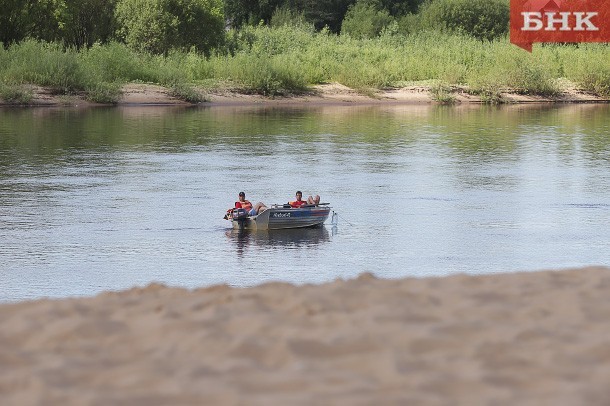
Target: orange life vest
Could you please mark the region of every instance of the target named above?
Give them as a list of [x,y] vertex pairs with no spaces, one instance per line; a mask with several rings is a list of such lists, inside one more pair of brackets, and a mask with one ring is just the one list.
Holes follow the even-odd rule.
[[246,200],[243,202],[239,201],[235,202],[235,207],[238,208],[242,208],[248,211],[250,211],[252,208],[253,207],[251,203],[247,200]]

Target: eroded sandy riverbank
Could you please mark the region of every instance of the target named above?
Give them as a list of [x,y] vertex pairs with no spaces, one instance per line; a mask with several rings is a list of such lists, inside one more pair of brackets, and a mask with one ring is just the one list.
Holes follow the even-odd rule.
[[[270,105],[327,104],[421,104],[438,103],[432,93],[430,86],[422,85],[416,85],[399,88],[393,88],[363,93],[339,84],[338,83],[313,86],[307,94],[276,97],[269,97],[253,94],[245,94],[233,90],[221,89],[212,90],[208,89],[198,89],[207,98],[203,105],[247,105],[266,104]],[[169,89],[160,86],[149,84],[128,84],[123,87],[119,105],[188,105],[188,103],[171,95]],[[561,93],[553,97],[548,97],[524,95],[509,91],[501,93],[503,102],[510,103],[587,103],[610,102],[610,99],[582,91],[573,86],[566,85]],[[32,87],[33,98],[30,105],[42,105],[91,106],[95,104],[86,101],[82,96],[76,95],[68,96],[55,94],[48,88]],[[450,94],[454,103],[484,103],[482,96],[469,94],[465,88],[453,87]],[[0,105],[5,104],[0,99]]]

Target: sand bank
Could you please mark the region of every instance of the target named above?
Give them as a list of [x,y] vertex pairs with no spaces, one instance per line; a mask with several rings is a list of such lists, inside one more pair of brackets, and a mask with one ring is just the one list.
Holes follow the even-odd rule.
[[[201,104],[212,106],[261,105],[306,105],[329,104],[337,105],[364,104],[428,104],[435,103],[430,86],[416,85],[398,88],[391,88],[362,93],[337,83],[312,86],[309,92],[298,95],[274,97],[243,93],[228,89],[197,89],[205,96],[207,101]],[[119,105],[186,105],[190,104],[171,95],[169,89],[157,85],[132,83],[123,86]],[[568,83],[564,85],[561,93],[553,97],[546,97],[520,94],[508,91],[502,93],[503,100],[508,103],[591,103],[610,102],[610,99],[583,91]],[[85,107],[95,105],[86,101],[83,95],[74,95],[70,96],[58,95],[50,89],[32,86],[33,98],[31,105],[52,106],[76,106]],[[453,86],[450,92],[456,103],[479,104],[483,102],[481,96],[469,94],[466,88]],[[0,106],[4,104],[0,98]]]
[[562,271],[420,279],[380,280],[366,274],[354,280],[334,282],[318,286],[299,286],[275,283],[244,289],[217,286],[193,291],[156,285],[115,293],[104,293],[92,298],[37,301],[0,305],[0,402],[4,405],[106,405],[110,404],[143,405],[374,405],[610,405],[610,300],[610,268],[588,268]]

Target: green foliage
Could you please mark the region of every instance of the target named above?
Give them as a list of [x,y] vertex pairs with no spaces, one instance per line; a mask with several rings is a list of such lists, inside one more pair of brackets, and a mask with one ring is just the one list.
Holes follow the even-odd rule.
[[[224,11],[227,19],[233,27],[240,27],[247,24],[258,25],[261,21],[268,25],[272,18],[274,11],[282,7],[286,4],[286,0],[224,0]],[[290,10],[298,11],[295,7]]]
[[114,20],[114,6],[115,0],[2,0],[2,13],[0,13],[0,41],[7,45],[21,41],[26,38],[32,38],[50,41],[61,41],[67,46],[74,46],[78,47],[89,46],[98,41],[105,42],[113,35],[115,27]]
[[176,84],[171,87],[169,94],[174,97],[194,104],[201,103],[207,101],[205,96],[191,86],[184,84]]
[[608,56],[610,52],[610,46],[607,44],[578,44],[577,50],[569,47],[555,45],[554,47],[558,53],[559,60],[567,61],[564,63],[566,76],[580,84],[583,90],[610,97],[610,63],[608,63]]
[[250,55],[241,53],[233,57],[226,57],[219,60],[215,70],[215,76],[218,78],[229,80],[239,83],[242,91],[269,96],[276,96],[302,92],[307,90],[307,83],[301,74],[300,70],[289,57],[283,56],[270,57]]
[[507,103],[507,102],[502,93],[501,89],[493,87],[489,85],[485,85],[484,87],[478,88],[469,88],[467,92],[470,94],[477,95],[480,97],[482,103],[487,104],[491,104],[495,105]]
[[114,33],[116,26],[114,16],[115,4],[116,0],[55,0],[55,7],[53,15],[56,22],[56,29],[57,39],[62,40],[67,46],[75,46],[79,48],[91,46],[96,42],[107,42]]
[[[313,24],[318,31],[327,26],[331,31],[336,33],[340,31],[342,22],[349,6],[353,5],[357,0],[224,0],[225,8],[225,15],[232,28],[241,28],[247,25],[259,25],[259,23],[277,25],[272,22],[273,15],[278,9],[290,11],[294,15],[303,15],[307,24]],[[417,0],[403,0],[398,3],[409,1],[419,1]]]
[[84,84],[84,76],[78,62],[78,53],[72,49],[65,50],[60,44],[40,42],[33,40],[27,40],[17,44],[12,45],[4,55],[6,59],[3,64],[5,68],[1,76],[4,82],[19,84],[30,83],[50,87],[60,93],[64,93],[83,88]]
[[610,97],[610,72],[607,65],[606,65],[604,70],[598,71],[589,70],[585,73],[579,76],[578,80],[584,90],[607,97]]
[[411,13],[416,13],[424,0],[377,0],[379,7],[388,11],[391,15],[396,17],[405,15]]
[[6,103],[16,105],[23,105],[27,104],[31,102],[33,98],[33,94],[30,88],[26,86],[18,85],[5,85],[0,83],[0,99]]
[[123,44],[114,42],[105,45],[95,44],[90,49],[83,49],[80,53],[80,61],[89,78],[94,82],[126,82],[136,80],[152,81],[153,77],[146,70],[147,64],[143,64],[142,61],[147,56],[138,53],[132,49]]
[[294,11],[286,6],[283,6],[276,9],[273,13],[269,25],[272,27],[291,26],[305,28],[309,28],[313,29],[313,25],[308,23],[303,12]]
[[298,78],[297,89],[308,84],[337,82],[364,92],[411,81],[439,80],[447,84],[466,86],[490,103],[502,102],[501,91],[511,90],[526,94],[555,95],[559,90],[556,79],[564,75],[569,79],[596,92],[608,84],[607,46],[602,44],[588,44],[579,48],[568,46],[538,47],[534,54],[530,54],[509,43],[507,38],[482,42],[470,36],[436,32],[419,33],[407,36],[394,35],[385,30],[381,36],[371,39],[356,39],[349,36],[337,36],[326,32],[316,33],[296,27],[283,26],[278,28],[258,27],[245,27],[241,30],[233,30],[228,33],[233,51],[227,56],[213,56],[208,61],[192,56],[189,63],[182,62],[183,69],[189,68],[190,80],[218,79],[248,84],[246,88],[258,88],[260,93],[272,94],[274,89],[292,87],[287,79],[283,85],[277,85],[280,75],[268,73],[275,69],[288,69],[291,77]]
[[471,35],[479,40],[490,40],[503,36],[508,32],[509,14],[509,6],[507,0],[429,0],[424,6],[420,13],[421,23],[423,28],[444,30]]
[[557,63],[550,48],[536,50],[536,55],[525,52],[505,41],[493,44],[485,44],[483,50],[489,50],[480,56],[478,66],[472,68],[467,80],[473,90],[489,93],[493,89],[505,89],[524,94],[551,96],[556,95],[559,90],[555,80],[558,76]]
[[453,104],[456,100],[455,95],[452,94],[452,90],[450,86],[446,83],[439,81],[431,87],[430,92],[433,100],[441,104]]
[[47,40],[55,40],[57,25],[54,17],[55,7],[54,0],[2,0],[0,16],[0,42],[7,46],[29,37]]
[[610,88],[610,68],[607,62],[608,46],[604,44],[581,44],[577,46],[536,46],[532,55],[509,43],[506,37],[490,41],[480,41],[468,35],[451,34],[437,31],[416,33],[407,36],[397,35],[391,26],[374,38],[358,39],[348,35],[335,35],[326,30],[315,32],[309,27],[283,25],[276,28],[250,26],[228,32],[227,45],[231,50],[206,56],[193,50],[186,52],[177,49],[161,55],[137,51],[127,45],[115,42],[104,45],[95,44],[89,49],[65,49],[61,44],[27,40],[0,50],[0,83],[7,87],[30,84],[50,87],[61,93],[86,92],[90,100],[112,103],[120,98],[120,85],[127,82],[138,81],[166,86],[176,97],[193,102],[204,99],[197,89],[213,83],[249,92],[273,96],[303,92],[312,84],[336,82],[369,94],[376,89],[419,81],[439,84],[430,89],[438,101],[447,102],[453,95],[450,89],[457,85],[468,89],[489,103],[503,102],[502,93],[509,91],[535,95],[556,95],[561,89],[560,84],[573,82],[580,88],[607,96]]
[[239,30],[231,30],[227,36],[226,46],[229,53],[233,55],[241,52],[250,53],[261,56],[268,55],[276,55],[299,49],[304,49],[310,45],[316,36],[308,27],[284,25],[276,28],[270,28],[265,26],[257,27],[247,26]]
[[419,15],[409,13],[404,15],[397,18],[398,32],[403,35],[408,35],[413,34],[421,30],[421,21]]
[[121,89],[121,83],[96,82],[86,87],[86,99],[92,102],[106,104],[117,104],[122,94]]
[[369,0],[359,0],[356,4],[350,7],[343,21],[341,33],[349,35],[356,38],[372,38],[378,36],[382,31],[386,27],[394,20],[385,9],[381,9]]
[[350,6],[356,3],[356,0],[292,0],[292,4],[296,3],[305,14],[306,18],[313,23],[316,29],[320,30],[327,26],[332,33],[340,33],[342,22]]
[[117,0],[116,15],[120,28],[120,33],[125,42],[137,50],[161,54],[166,54],[172,49],[187,50],[193,48],[200,52],[209,53],[211,49],[221,44],[224,34],[224,21],[221,0]]
[[521,65],[515,63],[512,69],[507,74],[507,83],[509,87],[522,94],[531,94],[547,96],[553,96],[559,93],[559,90],[552,75],[542,67],[534,62]]

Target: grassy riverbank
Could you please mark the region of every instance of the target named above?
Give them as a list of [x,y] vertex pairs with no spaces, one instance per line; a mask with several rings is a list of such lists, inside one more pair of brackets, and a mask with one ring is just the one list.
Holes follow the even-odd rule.
[[373,93],[376,89],[405,86],[413,82],[430,81],[432,95],[440,101],[451,100],[451,85],[463,86],[471,93],[481,95],[485,102],[502,102],[500,92],[504,90],[525,94],[551,96],[560,92],[566,81],[573,83],[583,90],[605,97],[610,96],[610,67],[607,62],[610,49],[606,44],[595,44],[536,46],[532,55],[511,44],[506,38],[490,42],[482,42],[467,36],[434,32],[403,36],[386,33],[375,39],[358,39],[289,26],[274,28],[260,26],[229,32],[224,47],[208,58],[196,53],[175,52],[162,56],[136,52],[123,44],[112,43],[81,50],[63,49],[60,45],[28,41],[0,50],[0,100],[26,105],[32,98],[28,85],[45,86],[60,94],[84,93],[89,101],[111,103],[119,100],[123,84],[131,82],[155,83],[169,88],[176,97],[193,102],[204,101],[206,91],[225,88],[244,93],[253,93],[271,96],[304,92],[312,85],[330,82],[337,82],[364,93]]

